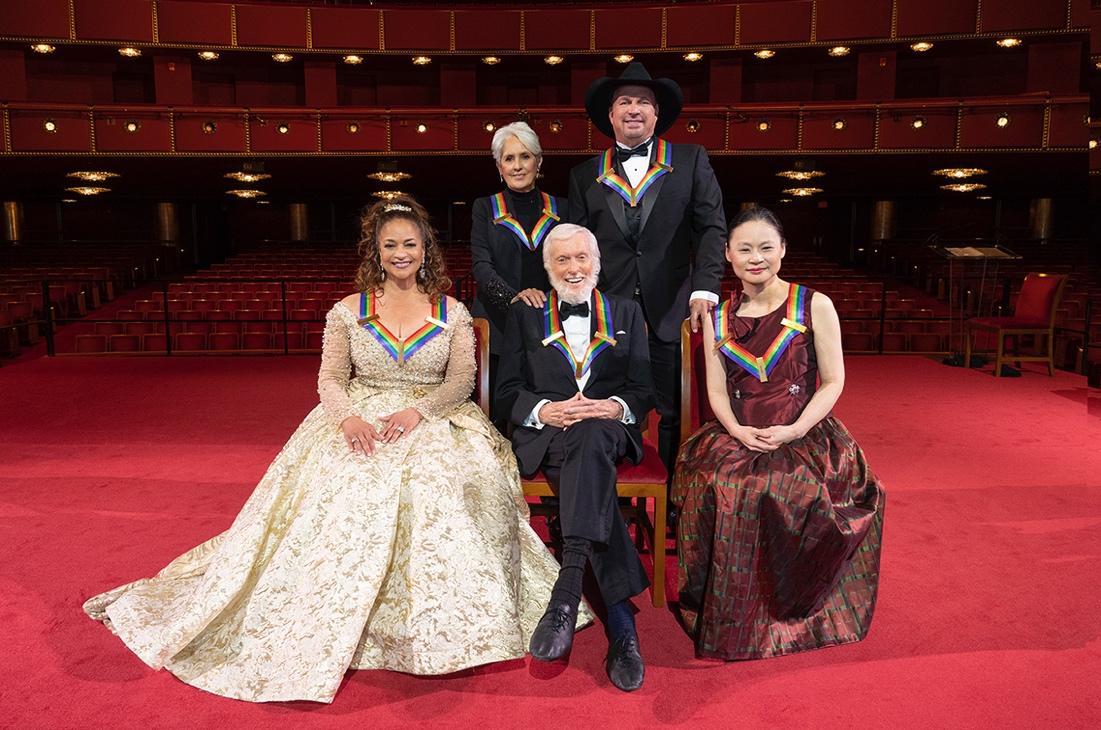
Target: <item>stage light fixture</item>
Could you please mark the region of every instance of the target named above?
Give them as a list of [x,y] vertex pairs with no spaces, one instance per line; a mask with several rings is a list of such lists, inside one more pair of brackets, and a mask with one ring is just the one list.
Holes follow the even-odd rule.
[[196,56],[201,60],[209,62],[217,60],[220,58],[220,54],[216,52],[212,51],[199,51]]
[[277,133],[282,134],[287,134],[290,128],[288,123],[284,122],[280,122],[276,127]]
[[995,123],[998,128],[1006,128],[1010,123],[1010,116],[1005,113],[998,115],[995,119]]
[[795,187],[784,189],[782,192],[788,195],[799,197],[808,197],[825,191],[821,188],[815,187]]
[[786,170],[776,173],[776,175],[794,181],[803,182],[811,180],[818,177],[825,176],[824,172],[816,170],[796,170]]
[[132,134],[137,132],[140,128],[140,123],[136,121],[130,120],[125,125],[125,129],[127,132]]
[[355,134],[359,132],[360,126],[358,122],[353,121],[347,123],[346,128],[347,132],[351,134]]
[[850,48],[846,46],[835,46],[830,48],[827,52],[829,56],[834,57],[843,57],[849,55],[850,51]]
[[686,122],[686,131],[690,133],[697,133],[701,126],[700,122],[696,119],[691,119]]
[[425,123],[421,123],[416,125],[415,129],[417,133],[423,134],[428,131],[428,127]]
[[487,132],[491,133],[496,130],[496,125],[490,121],[486,121],[483,125],[483,129]]
[[292,54],[280,52],[278,53],[274,53],[271,57],[273,61],[280,63],[288,63],[292,61],[294,57]]
[[52,119],[46,119],[43,123],[43,130],[48,133],[56,133],[58,128],[56,122]]
[[563,128],[563,123],[559,120],[555,119],[550,122],[548,126],[551,133],[557,134],[561,132]]
[[973,182],[971,183],[953,183],[941,185],[940,188],[947,191],[962,193],[972,192],[978,190],[984,189],[988,186],[982,183]]
[[832,128],[836,131],[840,131],[844,130],[847,124],[845,118],[835,118],[832,123]]
[[690,62],[695,62],[699,61],[703,58],[703,54],[699,52],[690,52],[683,55],[683,60]]
[[1099,142],[1097,138],[1091,138],[1088,143],[1088,149],[1093,150],[1097,149]]
[[109,179],[120,177],[117,173],[102,171],[74,171],[66,174],[66,177],[77,179],[86,182],[103,182]]
[[431,63],[431,58],[427,56],[423,55],[420,55],[412,57],[412,63],[415,65],[422,66],[427,65]]
[[142,53],[141,49],[133,47],[122,47],[118,49],[118,53],[122,56],[128,58],[135,58],[140,57]]
[[254,173],[243,171],[227,172],[224,177],[238,182],[247,183],[252,183],[270,179],[272,176],[266,173]]
[[613,60],[621,64],[625,64],[629,63],[634,60],[634,56],[630,54],[619,54],[615,56],[614,55]]
[[996,43],[1000,48],[1014,48],[1019,46],[1023,43],[1021,39],[1013,37],[1008,37],[997,40]]
[[554,66],[563,63],[565,59],[563,57],[555,55],[548,55],[542,60],[548,65]]
[[89,186],[76,186],[64,188],[66,191],[85,196],[92,196],[108,192],[110,192],[110,189],[105,187]]
[[496,56],[486,56],[481,58],[482,64],[489,65],[496,65],[501,62],[501,58]]
[[925,41],[921,41],[913,43],[910,47],[913,52],[923,53],[930,50],[934,47],[933,43]]
[[925,126],[926,122],[925,118],[920,116],[916,116],[911,121],[911,125],[913,129],[917,130],[921,129]]
[[57,49],[53,45],[46,43],[37,43],[30,46],[30,47],[33,52],[41,54],[48,54],[52,53]]
[[756,124],[757,131],[761,132],[765,132],[769,130],[772,124],[767,120],[761,120]]
[[217,129],[217,123],[212,120],[206,120],[202,125],[202,132],[205,134],[214,134]]
[[226,195],[232,195],[242,199],[254,199],[267,195],[264,191],[253,189],[231,189],[226,191]]
[[359,65],[364,61],[363,57],[355,54],[343,55],[342,59],[345,64],[352,65]]
[[776,54],[774,50],[768,49],[760,49],[753,54],[756,58],[760,59],[765,60],[773,58]]

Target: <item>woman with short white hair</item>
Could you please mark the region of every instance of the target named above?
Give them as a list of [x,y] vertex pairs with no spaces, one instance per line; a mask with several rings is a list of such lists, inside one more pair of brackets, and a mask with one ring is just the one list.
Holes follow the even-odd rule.
[[[473,315],[486,318],[490,322],[491,378],[495,372],[508,308],[514,301],[542,308],[549,285],[543,263],[541,247],[548,232],[564,218],[567,206],[566,200],[542,192],[536,184],[543,158],[538,134],[525,122],[514,122],[498,129],[491,140],[491,151],[504,189],[494,195],[478,198],[473,203],[471,241],[473,275],[477,283],[477,291],[472,310]],[[496,425],[503,425],[504,418],[496,412],[494,403],[493,419]],[[491,380],[491,401],[495,401],[495,387]]]

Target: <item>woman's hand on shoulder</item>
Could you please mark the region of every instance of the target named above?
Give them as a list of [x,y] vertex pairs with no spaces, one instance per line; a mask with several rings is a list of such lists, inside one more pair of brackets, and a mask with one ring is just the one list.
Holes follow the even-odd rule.
[[545,304],[547,298],[545,293],[538,289],[533,288],[529,288],[520,291],[515,295],[509,303],[512,304],[518,301],[521,301],[534,308],[542,308]]

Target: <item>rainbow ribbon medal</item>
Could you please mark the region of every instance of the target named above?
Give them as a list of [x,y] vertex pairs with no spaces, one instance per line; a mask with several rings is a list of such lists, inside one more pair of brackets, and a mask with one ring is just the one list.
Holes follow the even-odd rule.
[[806,288],[797,284],[790,284],[787,306],[787,316],[781,320],[782,328],[763,356],[757,356],[733,340],[733,334],[729,330],[729,315],[733,312],[734,306],[733,296],[714,310],[715,337],[716,341],[715,348],[736,364],[763,382],[767,382],[770,374],[796,335],[807,331],[805,320]]
[[446,304],[446,295],[441,295],[433,306],[433,313],[426,318],[424,325],[409,337],[402,340],[393,335],[381,322],[376,311],[376,303],[374,293],[362,292],[360,299],[360,313],[359,324],[375,338],[383,348],[397,363],[402,364],[436,335],[448,328]]
[[605,295],[594,289],[593,294],[593,312],[596,318],[596,330],[586,350],[584,357],[577,360],[566,342],[559,314],[559,297],[555,290],[551,291],[544,308],[544,338],[541,343],[545,346],[553,346],[563,354],[574,370],[575,378],[580,380],[590,368],[592,363],[599,354],[609,347],[614,347],[618,343],[613,336],[614,330],[610,303]]
[[614,163],[615,148],[610,148],[604,152],[601,166],[603,171],[597,178],[597,182],[602,183],[617,193],[632,207],[636,207],[646,192],[658,178],[672,171],[671,156],[671,148],[665,140],[658,138],[656,142],[657,147],[654,161],[637,186],[633,187],[615,172]]
[[552,196],[541,192],[543,203],[542,215],[536,223],[530,236],[525,231],[520,223],[507,210],[504,193],[499,193],[491,197],[491,203],[495,225],[502,225],[509,229],[519,238],[522,245],[530,251],[537,250],[546,234],[560,219],[557,208],[557,204]]

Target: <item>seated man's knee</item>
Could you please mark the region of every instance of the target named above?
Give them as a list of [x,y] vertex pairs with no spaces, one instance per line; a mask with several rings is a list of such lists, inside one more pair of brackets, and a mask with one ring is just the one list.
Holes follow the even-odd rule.
[[586,419],[571,426],[563,432],[563,437],[568,445],[572,447],[606,451],[614,449],[617,443],[623,438],[622,431],[623,427],[619,422],[606,419]]

